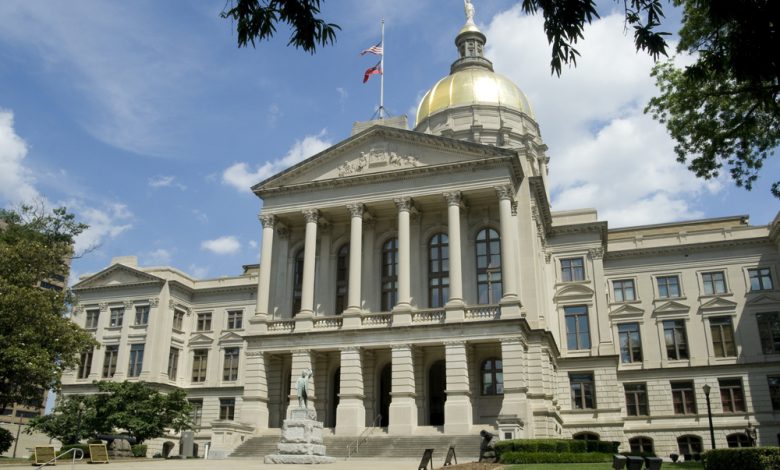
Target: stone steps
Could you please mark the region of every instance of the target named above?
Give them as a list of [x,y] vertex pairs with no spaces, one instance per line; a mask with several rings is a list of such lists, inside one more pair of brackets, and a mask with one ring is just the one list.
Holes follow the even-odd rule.
[[[360,444],[358,453],[352,452],[352,457],[368,458],[375,457],[392,457],[405,456],[411,458],[421,457],[425,449],[434,448],[434,461],[443,461],[450,446],[454,446],[457,458],[464,462],[476,459],[479,454],[480,439],[478,435],[458,436],[432,435],[408,436],[388,436],[378,431],[376,435],[372,435],[364,442]],[[279,442],[280,436],[259,436],[248,439],[232,453],[230,457],[261,458],[267,455],[276,453],[276,446]],[[347,446],[356,441],[355,437],[324,436],[324,444],[327,449],[327,455],[344,459],[347,455]]]

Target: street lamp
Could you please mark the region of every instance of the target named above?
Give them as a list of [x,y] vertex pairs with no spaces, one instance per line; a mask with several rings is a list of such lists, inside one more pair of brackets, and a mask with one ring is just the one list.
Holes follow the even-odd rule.
[[708,417],[711,442],[712,449],[715,449],[715,440],[711,409],[710,394],[711,388],[709,385],[705,384],[703,388],[706,400]]

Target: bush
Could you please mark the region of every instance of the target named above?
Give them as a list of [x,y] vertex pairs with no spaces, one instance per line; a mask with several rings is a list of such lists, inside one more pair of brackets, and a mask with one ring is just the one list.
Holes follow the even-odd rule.
[[601,441],[597,441],[589,440],[588,441],[584,441],[586,445],[586,452],[597,452]]
[[133,457],[146,457],[147,451],[147,445],[143,444],[136,444],[131,447],[131,449]]
[[505,464],[521,464],[544,463],[591,463],[612,462],[612,454],[596,453],[549,452],[519,452],[512,451],[501,454],[500,459],[500,463]]
[[656,457],[656,456],[655,452],[620,452],[620,455],[627,456],[636,456],[644,458],[649,457]]
[[5,428],[0,428],[0,454],[1,454],[9,450],[14,440],[13,434]]
[[780,454],[777,453],[773,454],[760,456],[760,461],[763,466],[766,470],[780,470]]
[[596,441],[596,448],[595,452],[615,454],[617,453],[619,448],[620,442],[614,441]]
[[569,443],[570,451],[574,453],[582,453],[587,452],[587,442],[583,440],[570,440]]
[[760,447],[756,448],[746,448],[718,449],[707,451],[704,455],[704,466],[705,470],[731,470],[735,469],[746,470],[764,470],[771,467],[767,467],[762,460],[775,461],[780,460],[780,448],[774,447]]
[[[57,453],[59,455],[71,449],[76,448],[81,449],[84,453],[83,457],[87,459],[90,455],[89,447],[88,444],[69,444],[67,445],[63,445]],[[68,454],[71,455],[73,454]]]
[[[586,441],[567,439],[517,439],[515,440],[503,440],[495,444],[495,451],[499,454],[506,452],[529,452],[533,453],[538,452],[583,453],[587,452]],[[612,448],[610,444],[609,449]]]

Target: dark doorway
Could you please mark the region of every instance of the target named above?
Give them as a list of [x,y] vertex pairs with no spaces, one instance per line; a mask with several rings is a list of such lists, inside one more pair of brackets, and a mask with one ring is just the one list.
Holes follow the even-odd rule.
[[167,441],[163,444],[162,451],[162,457],[164,458],[168,458],[171,454],[175,446],[174,442],[168,441]]
[[392,368],[391,364],[386,364],[382,370],[380,375],[379,394],[379,412],[381,416],[380,425],[382,427],[387,427],[389,423],[389,413],[391,398],[392,372]]
[[289,371],[283,374],[283,382],[280,387],[282,392],[280,399],[280,420],[279,427],[282,427],[284,421],[287,417],[287,412],[289,405],[290,396],[291,390],[291,373]]
[[340,368],[337,368],[334,374],[333,378],[333,382],[331,388],[330,407],[329,414],[328,427],[336,428],[337,407],[339,403],[340,385]]
[[429,425],[434,426],[440,426],[444,424],[444,405],[446,398],[445,392],[446,382],[446,366],[444,360],[439,360],[430,367],[428,376],[429,400],[428,404],[429,410]]

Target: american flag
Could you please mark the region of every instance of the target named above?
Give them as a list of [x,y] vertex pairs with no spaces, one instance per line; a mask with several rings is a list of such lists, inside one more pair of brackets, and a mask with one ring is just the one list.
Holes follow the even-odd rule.
[[383,55],[383,46],[381,40],[380,42],[364,50],[359,54],[361,55],[365,55],[365,54],[369,53],[377,55]]
[[364,76],[363,83],[367,82],[371,75],[376,74],[383,74],[381,61],[374,66],[366,70]]

